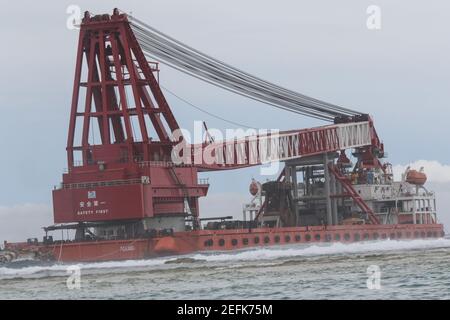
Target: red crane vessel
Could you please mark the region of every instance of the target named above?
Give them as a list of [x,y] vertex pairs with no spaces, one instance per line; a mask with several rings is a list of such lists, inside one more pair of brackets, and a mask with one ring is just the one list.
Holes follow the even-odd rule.
[[[397,239],[438,238],[444,236],[443,227],[437,220],[434,194],[415,182],[427,180],[423,173],[411,183],[412,172],[400,181],[394,181],[390,164],[383,162],[384,147],[376,132],[372,118],[366,114],[332,115],[333,123],[314,128],[253,135],[230,141],[207,141],[203,143],[190,145],[180,132],[180,128],[159,85],[159,64],[147,60],[146,51],[161,44],[142,40],[145,35],[142,24],[136,23],[134,28],[132,17],[115,9],[112,15],[91,15],[86,11],[80,29],[67,146],[68,171],[63,174],[61,185],[53,189],[54,225],[44,228],[46,234],[42,242],[32,238],[25,243],[6,243],[0,257],[6,262],[30,252],[37,258],[66,262],[140,259],[163,255],[187,254],[198,251],[217,251],[279,245]],[[208,195],[209,182],[198,178],[199,172],[237,169],[281,160],[285,166],[277,180],[261,184],[253,182],[250,188],[253,199],[245,208],[244,220],[233,220],[229,217],[201,218],[198,198]],[[50,234],[58,230],[73,230],[73,239],[54,240]],[[291,106],[297,96],[284,92],[283,100]],[[347,158],[345,150],[351,150],[356,165]],[[311,109],[317,116],[316,101],[309,100]],[[167,51],[167,60],[175,55]],[[99,142],[90,141],[94,134]],[[264,88],[270,88],[265,83],[258,82]]]

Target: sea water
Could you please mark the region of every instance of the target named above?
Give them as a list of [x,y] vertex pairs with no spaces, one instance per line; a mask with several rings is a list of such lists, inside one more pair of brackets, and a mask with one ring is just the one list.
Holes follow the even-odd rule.
[[300,245],[261,248],[230,252],[198,253],[188,255],[141,260],[71,264],[40,264],[30,261],[20,261],[0,268],[0,299],[450,299],[450,239],[431,239],[427,240],[390,240],[361,242],[349,244],[336,243],[332,244]]

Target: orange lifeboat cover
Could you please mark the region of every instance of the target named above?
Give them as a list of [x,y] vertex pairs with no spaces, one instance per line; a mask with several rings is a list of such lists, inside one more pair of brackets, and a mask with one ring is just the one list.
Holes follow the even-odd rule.
[[427,181],[427,177],[425,173],[417,171],[418,170],[409,170],[406,177],[406,182],[416,185],[423,185]]

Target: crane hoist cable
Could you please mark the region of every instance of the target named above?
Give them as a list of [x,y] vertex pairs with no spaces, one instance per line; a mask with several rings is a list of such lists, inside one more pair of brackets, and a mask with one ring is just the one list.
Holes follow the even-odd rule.
[[175,69],[232,92],[282,109],[322,120],[332,121],[337,117],[349,117],[361,114],[360,112],[318,100],[279,86],[249,74],[186,45],[129,15],[132,30],[144,53],[147,58],[156,58],[161,62]]
[[166,87],[160,84],[160,86],[163,90],[167,92],[179,100],[192,107],[212,117],[222,121],[233,125],[239,127],[244,127],[250,129],[257,129],[257,128],[242,124],[225,118],[210,112],[204,109],[181,97]]
[[[181,71],[190,75],[201,79],[209,83],[236,93],[280,108],[310,116],[311,116],[328,120],[332,120],[336,114],[332,116],[315,111],[316,110],[311,111],[284,99],[273,95],[272,93],[261,92],[256,89],[243,86],[225,79],[226,80],[221,80],[218,76],[214,75],[211,80],[211,76],[206,75],[206,78],[198,69],[196,73],[192,67],[187,68],[179,67],[179,64],[173,62],[175,58],[173,53],[163,58],[161,52],[158,56],[160,61],[161,61],[177,70]],[[144,52],[145,50],[150,47],[141,41],[141,46]],[[153,51],[155,47],[153,44]]]
[[[274,100],[274,94],[269,92],[269,97],[262,95],[261,96],[261,92],[255,92],[249,91],[247,86],[247,88],[241,88],[241,94],[243,90],[247,90],[244,93],[247,94],[252,95],[258,99],[266,100],[262,102],[264,102],[272,104],[277,103],[284,107],[290,108],[292,111],[296,112],[303,113],[310,116],[315,116],[319,115],[323,118],[326,117],[331,121],[336,115],[341,115],[334,112],[333,117],[328,114],[321,114],[317,112],[317,107],[314,111],[305,112],[305,109],[301,110],[297,104],[297,106],[292,104],[292,101],[286,101],[289,99],[285,97],[275,96]],[[176,54],[169,52],[169,55],[165,57],[173,60]],[[235,89],[240,87],[235,83],[230,83]],[[170,52],[170,49],[165,48],[164,53],[167,53],[168,49]],[[220,80],[220,78],[215,76],[215,81]],[[143,44],[144,50],[147,49],[146,44]],[[192,67],[188,65],[189,71],[192,71]],[[157,45],[153,44],[153,50]],[[221,86],[221,84],[218,85]]]
[[[174,39],[147,25],[140,21],[140,23],[144,25],[148,28],[152,30],[156,33],[161,35],[180,45],[180,48],[184,48],[193,52],[197,55],[200,55],[207,58],[210,62],[219,64],[226,67],[229,70],[236,71],[245,76],[250,77],[254,80],[258,81],[267,85],[275,87],[284,91],[285,92],[296,95],[300,97],[308,99],[312,101],[318,102],[323,104],[327,104],[329,106],[339,108],[342,110],[345,108],[338,107],[322,101],[305,96],[293,91],[277,86],[266,81],[255,77],[243,71],[233,67],[209,56],[198,51]],[[145,32],[143,28],[138,26],[137,29],[140,29]],[[211,63],[208,64],[211,65]]]
[[[300,109],[298,105],[297,106],[290,101],[287,101],[287,99],[279,96],[274,96],[274,94],[269,92],[269,97],[267,93],[255,92],[251,90],[252,88],[249,90],[248,86],[243,88],[235,84],[237,83],[231,83],[231,91],[235,91],[235,89],[240,89],[243,94],[257,99],[258,100],[277,106],[281,106],[286,107],[291,109],[291,111],[302,113],[308,115],[318,115],[324,117],[324,116],[332,120],[337,114],[336,113],[332,116],[325,114],[321,114],[316,111],[309,111],[304,109]],[[215,75],[216,85],[223,87],[223,80],[221,83],[217,83],[217,80],[221,81]],[[170,55],[169,59],[173,59],[174,54]],[[192,68],[189,68],[188,72],[189,74]],[[144,51],[146,47],[144,44]],[[205,80],[209,82],[208,78]],[[186,71],[185,69],[180,71]]]

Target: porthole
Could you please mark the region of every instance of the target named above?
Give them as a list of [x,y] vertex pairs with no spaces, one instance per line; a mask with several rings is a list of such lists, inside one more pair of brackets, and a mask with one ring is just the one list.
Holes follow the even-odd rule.
[[325,241],[327,242],[331,242],[332,238],[333,237],[329,234],[326,234],[325,237]]
[[255,237],[254,239],[254,243],[257,244],[261,241],[260,240],[259,237]]
[[353,235],[354,241],[359,241],[360,239],[360,234],[356,233]]
[[373,235],[373,239],[376,240],[379,238],[379,234],[378,233],[374,233]]
[[233,246],[236,246],[238,244],[238,240],[236,239],[232,239],[231,243],[232,243]]
[[279,243],[280,241],[280,236],[276,235],[274,238],[275,243]]
[[266,244],[270,242],[270,240],[269,236],[266,236],[264,239],[264,243]]
[[365,233],[363,237],[364,240],[369,240],[370,237],[368,233]]
[[225,240],[224,239],[220,239],[219,242],[219,246],[224,246],[225,244]]
[[301,236],[299,235],[295,235],[295,241],[297,242],[301,241]]
[[320,234],[316,234],[314,237],[316,241],[319,241],[321,239],[321,235]]
[[387,234],[383,233],[382,235],[382,239],[387,239]]
[[344,238],[347,242],[348,241],[350,240],[350,236],[347,232],[344,236]]
[[414,237],[417,238],[419,238],[420,234],[418,231],[415,231],[414,233]]
[[305,240],[308,241],[312,240],[311,239],[311,235],[310,234],[306,234],[305,236]]
[[246,238],[242,239],[243,246],[244,245],[248,245],[249,241],[247,238]]
[[290,242],[291,239],[289,235],[286,235],[285,238],[285,242]]
[[400,238],[398,239],[402,238],[402,232],[397,232],[397,238]]
[[391,233],[389,237],[391,239],[395,239],[395,233]]
[[340,234],[335,234],[334,238],[336,241],[340,241]]
[[205,241],[204,244],[205,247],[208,247],[213,245],[213,240],[211,239],[209,239]]

